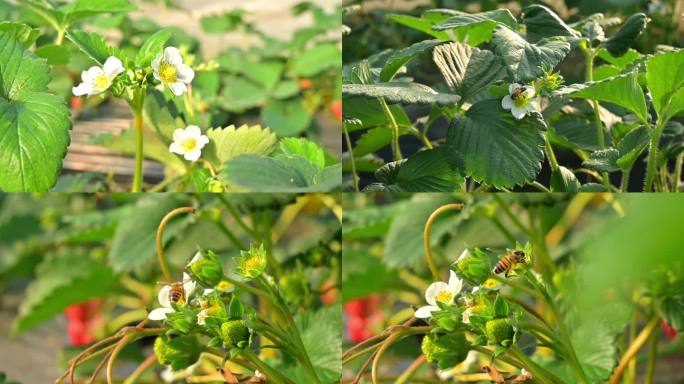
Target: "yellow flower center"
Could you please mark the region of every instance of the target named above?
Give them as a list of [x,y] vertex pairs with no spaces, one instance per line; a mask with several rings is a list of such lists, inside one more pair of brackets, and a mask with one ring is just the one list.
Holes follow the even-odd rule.
[[252,257],[245,260],[244,265],[244,269],[247,270],[251,270],[258,269],[262,263],[262,261],[260,257]]
[[181,146],[185,152],[191,152],[197,148],[197,143],[196,139],[195,139],[189,138],[191,139],[186,139],[182,142]]
[[98,75],[97,75],[94,81],[94,88],[98,90],[103,90],[109,87],[110,81],[108,77],[103,73]]
[[448,303],[447,304],[451,302],[453,298],[453,294],[451,292],[445,291],[440,291],[435,297],[436,301],[444,303]]
[[225,280],[221,280],[216,286],[217,289],[221,291],[226,291],[231,288],[232,284],[229,282]]
[[164,61],[162,61],[159,66],[158,70],[159,76],[162,82],[166,84],[171,84],[176,83],[177,79],[177,72],[176,68],[172,65]]
[[516,107],[520,108],[524,107],[528,104],[529,100],[527,93],[526,93],[523,88],[519,93],[517,92],[514,93],[511,98]]

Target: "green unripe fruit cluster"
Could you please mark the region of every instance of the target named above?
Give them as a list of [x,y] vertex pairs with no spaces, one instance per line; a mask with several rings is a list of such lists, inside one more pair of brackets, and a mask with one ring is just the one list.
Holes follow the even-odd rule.
[[231,348],[244,348],[249,345],[250,331],[244,320],[230,320],[221,324],[221,336],[224,346]]
[[507,346],[511,344],[514,336],[514,330],[510,318],[495,318],[487,322],[485,326],[486,334],[489,344]]
[[172,338],[163,335],[156,338],[153,349],[156,356],[160,364],[165,365],[170,365],[172,370],[176,371],[184,369],[194,364],[199,358],[202,348],[195,336],[180,336]]
[[437,359],[435,358],[435,354],[441,352],[445,351],[445,349],[435,344],[436,339],[436,335],[428,334],[423,339],[421,344],[421,348],[422,352],[426,359],[427,363],[437,363]]
[[437,364],[442,369],[452,367],[464,361],[466,358],[470,349],[470,345],[466,338],[464,333],[459,332],[440,335],[434,334],[429,334],[424,337],[421,345],[421,349],[425,357],[427,362]]

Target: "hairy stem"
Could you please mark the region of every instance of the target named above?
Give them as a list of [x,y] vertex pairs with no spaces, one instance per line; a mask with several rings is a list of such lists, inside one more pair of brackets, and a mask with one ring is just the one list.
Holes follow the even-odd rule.
[[158,257],[161,270],[167,282],[167,283],[171,284],[173,281],[164,257],[163,242],[163,232],[166,226],[171,219],[178,215],[185,213],[194,213],[196,208],[187,206],[189,207],[180,207],[173,210],[167,213],[162,219],[158,227],[156,237],[156,244]]
[[393,161],[398,161],[402,159],[401,151],[399,145],[399,137],[400,133],[399,131],[399,127],[394,116],[391,111],[384,98],[378,98],[379,101],[390,123],[392,131],[392,138],[391,145],[393,156]]
[[141,110],[134,110],[134,121],[136,136],[135,161],[134,176],[132,187],[132,192],[140,192],[141,190],[143,173],[143,151],[144,147],[143,142],[143,119]]
[[664,125],[659,121],[655,128],[655,130],[651,132],[651,139],[649,149],[649,153],[647,165],[647,171],[645,184],[644,188],[644,192],[651,192],[656,172],[657,159],[658,153],[658,149]]
[[460,211],[464,208],[463,204],[457,203],[447,204],[440,207],[433,211],[425,223],[423,237],[424,235],[424,248],[425,254],[429,268],[432,274],[434,281],[440,281],[439,273],[435,264],[434,261],[430,245],[430,234],[433,223],[438,216],[442,213],[449,210],[456,210]]
[[356,192],[360,192],[359,185],[359,178],[357,173],[355,159],[352,145],[349,133],[345,124],[343,124],[343,132],[347,148],[349,155],[352,173],[354,189]]

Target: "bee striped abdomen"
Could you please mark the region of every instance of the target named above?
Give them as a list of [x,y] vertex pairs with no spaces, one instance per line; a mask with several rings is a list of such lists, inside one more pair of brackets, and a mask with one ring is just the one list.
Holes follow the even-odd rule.
[[184,291],[182,283],[173,283],[169,292],[169,300],[173,303],[177,303],[184,299]]
[[495,274],[499,274],[507,270],[512,267],[513,263],[512,257],[509,255],[505,255],[498,261],[493,270],[494,275]]

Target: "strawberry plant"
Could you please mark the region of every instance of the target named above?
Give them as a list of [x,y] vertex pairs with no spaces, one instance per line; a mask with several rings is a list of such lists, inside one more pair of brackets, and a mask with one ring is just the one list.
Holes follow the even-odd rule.
[[[139,197],[129,194],[114,194],[102,197],[72,194],[45,198],[23,194],[0,196],[2,210],[0,250],[3,255],[0,272],[3,294],[16,293],[28,282],[11,329],[15,335],[26,333],[44,323],[46,329],[63,332],[63,371],[56,367],[47,370],[59,384],[90,381],[123,382],[332,383],[338,382],[341,372],[341,323],[339,297],[341,207],[335,197],[324,195],[290,195],[164,194]],[[68,324],[50,320],[63,314]],[[123,368],[127,364],[139,366],[135,371]]]
[[[239,31],[247,37],[263,40],[262,47],[245,50],[230,48],[214,59],[203,59],[197,40],[178,28],[162,28],[148,20],[131,19],[126,14],[138,8],[129,0],[93,1],[89,0],[61,1],[22,0],[7,6],[8,20],[0,25],[0,74],[3,84],[0,99],[0,135],[2,139],[0,189],[8,191],[45,191],[57,187],[61,190],[81,190],[86,183],[93,189],[122,189],[111,179],[84,173],[78,181],[59,179],[63,160],[69,148],[72,117],[108,101],[121,100],[128,105],[132,118],[131,127],[120,133],[99,135],[90,142],[135,158],[130,191],[188,190],[200,192],[245,191],[269,191],[290,192],[327,191],[339,188],[341,167],[333,151],[317,144],[323,133],[337,125],[335,105],[339,104],[339,41],[328,33],[334,27],[337,14],[308,3],[299,4],[291,11],[296,15],[311,13],[315,24],[297,31],[290,41],[276,40],[242,19],[242,11],[203,17],[200,22],[207,33]],[[156,160],[164,165],[163,179],[144,185],[144,159]],[[115,43],[105,32],[119,29],[124,37]],[[71,101],[71,112],[62,96]],[[262,124],[254,124],[255,116]]]
[[[411,13],[382,12],[360,2],[347,8],[346,27],[343,76],[345,157],[343,162],[347,189],[374,191],[534,190],[564,192],[587,191],[677,191],[682,189],[682,127],[679,116],[684,108],[680,98],[684,76],[681,72],[684,56],[678,48],[661,44],[649,51],[633,49],[648,38],[650,17],[641,12],[624,15],[598,13],[578,14],[563,7],[565,19],[543,4],[533,4],[515,11],[483,4],[478,11],[443,8],[419,9]],[[376,51],[367,52],[355,45],[360,41],[371,43],[375,35],[365,30],[383,31],[388,23],[394,23],[388,45],[378,41]],[[631,174],[639,175],[639,180],[630,179]]]
[[[681,197],[598,194],[518,194],[512,195],[490,194],[373,194],[346,199],[343,240],[343,294],[347,331],[343,383],[475,382],[480,383],[655,383],[681,380],[681,372],[676,367],[681,359],[684,267],[681,260],[682,244],[678,230],[665,229],[645,236],[642,228],[659,223],[676,223],[682,211]],[[366,319],[367,334],[360,334],[352,320],[359,316]],[[375,311],[364,314],[361,309],[372,301]],[[677,362],[668,369],[667,356]]]

